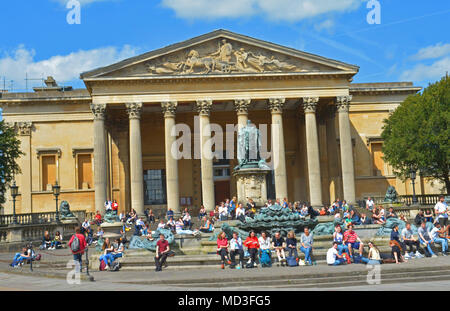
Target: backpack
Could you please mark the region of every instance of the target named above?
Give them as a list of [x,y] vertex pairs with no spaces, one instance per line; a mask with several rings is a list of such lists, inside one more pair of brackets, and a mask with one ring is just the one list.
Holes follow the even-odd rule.
[[71,247],[72,252],[74,252],[74,253],[79,251],[80,249],[80,243],[78,238],[76,234],[75,234],[70,247]]
[[297,257],[292,256],[288,256],[287,258],[286,256],[286,261],[288,266],[290,267],[294,267],[298,266],[298,264],[296,258]]
[[110,266],[110,271],[119,271],[121,267],[121,265],[119,261],[116,260],[112,262]]
[[106,269],[106,265],[104,261],[102,259],[100,262],[99,271],[105,271]]
[[261,253],[260,260],[260,264],[261,262],[262,267],[271,267],[272,265],[271,259],[271,255],[270,251],[266,250],[262,250]]

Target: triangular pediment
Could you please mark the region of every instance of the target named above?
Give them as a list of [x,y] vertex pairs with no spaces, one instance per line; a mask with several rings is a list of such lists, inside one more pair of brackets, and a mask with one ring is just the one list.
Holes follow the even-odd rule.
[[282,46],[248,37],[223,30],[219,30],[208,34],[125,60],[116,64],[81,74],[81,79],[130,77],[161,76],[186,76],[197,75],[252,74],[291,73],[304,73],[325,72],[334,73],[339,72],[356,73],[359,67]]

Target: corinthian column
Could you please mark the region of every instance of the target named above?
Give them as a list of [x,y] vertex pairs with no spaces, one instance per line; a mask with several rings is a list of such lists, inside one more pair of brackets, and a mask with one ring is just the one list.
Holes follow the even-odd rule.
[[140,120],[143,106],[142,103],[127,103],[126,106],[127,112],[129,116],[130,152],[130,168],[131,190],[131,208],[135,210],[139,216],[144,215],[144,191],[143,174],[142,153]]
[[343,186],[344,198],[348,204],[356,204],[355,191],[355,184],[353,152],[349,114],[349,108],[352,96],[341,96],[337,98],[337,107],[339,118],[339,130],[340,142],[341,160],[342,172]]
[[283,124],[282,113],[285,102],[285,98],[270,98],[269,101],[269,108],[271,112],[272,120],[271,137],[272,135],[272,153],[273,157],[272,161],[274,165],[276,197],[282,200],[287,197],[287,177],[286,172],[285,149],[283,128]]
[[212,105],[212,100],[197,100],[197,109],[199,113],[200,123],[200,140],[201,144],[200,148],[201,154],[201,168],[202,190],[202,198],[204,207],[209,211],[214,210],[215,206],[214,186],[213,173],[213,163],[212,159],[213,157],[211,147],[207,142],[211,139],[210,118],[209,118]]
[[247,123],[248,119],[248,107],[250,106],[251,100],[249,99],[236,99],[234,103],[235,109],[237,113],[238,123],[238,128],[245,127]]
[[105,123],[106,104],[91,104],[90,107],[94,116],[94,177],[95,199],[95,209],[104,214],[105,210],[104,204],[107,199],[107,167],[106,146]]
[[307,154],[310,200],[311,207],[322,207],[322,190],[321,181],[320,164],[319,145],[317,129],[316,112],[319,99],[318,97],[308,97],[303,99],[303,108],[305,115],[305,128],[306,132]]
[[165,125],[165,151],[166,173],[167,208],[171,208],[175,215],[179,215],[181,213],[179,203],[179,191],[178,168],[178,161],[176,157],[175,158],[176,154],[172,154],[172,147],[176,141],[176,137],[171,135],[172,130],[176,124],[175,120],[177,105],[177,101],[170,101],[161,103],[162,111],[164,115]]

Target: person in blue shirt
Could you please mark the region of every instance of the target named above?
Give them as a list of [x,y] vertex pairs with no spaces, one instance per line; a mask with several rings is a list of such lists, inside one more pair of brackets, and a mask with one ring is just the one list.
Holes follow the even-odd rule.
[[167,220],[173,220],[174,216],[174,213],[172,209],[170,208],[169,208],[166,214],[167,218]]
[[235,214],[237,198],[235,197],[233,197],[231,201],[229,203],[229,211],[228,209],[229,215],[233,218],[231,219],[235,219]]

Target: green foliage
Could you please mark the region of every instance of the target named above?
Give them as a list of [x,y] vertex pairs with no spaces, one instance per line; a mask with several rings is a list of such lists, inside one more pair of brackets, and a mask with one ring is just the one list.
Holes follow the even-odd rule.
[[450,193],[450,182],[449,178],[450,164],[450,131],[449,127],[450,121],[450,79],[447,75],[438,82],[431,84],[420,94],[409,96],[391,115],[384,123],[382,135],[384,141],[383,148],[384,158],[393,168],[395,174],[403,179],[409,177],[411,167],[425,176],[429,176],[444,182],[447,192]]
[[7,126],[3,119],[0,123],[0,206],[5,202],[7,189],[14,177],[14,175],[20,173],[20,169],[17,163],[17,159],[23,154],[20,149],[20,140],[16,136],[15,128]]

